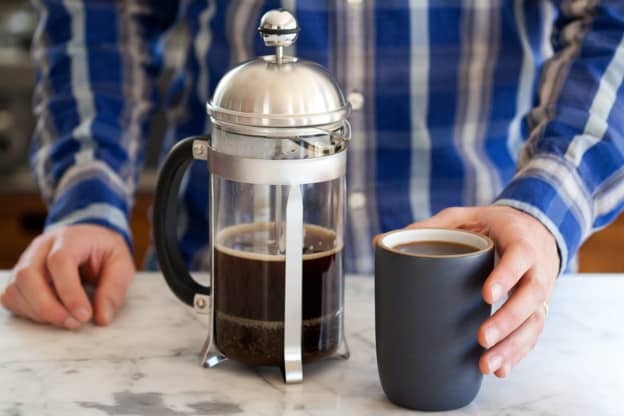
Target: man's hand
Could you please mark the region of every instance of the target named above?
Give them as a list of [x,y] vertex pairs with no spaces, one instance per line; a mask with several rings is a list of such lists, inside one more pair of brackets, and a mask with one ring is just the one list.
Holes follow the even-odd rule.
[[500,377],[506,377],[511,370],[535,345],[543,329],[546,314],[544,303],[549,302],[558,273],[560,261],[555,241],[551,233],[537,220],[531,216],[513,208],[497,206],[471,208],[447,208],[430,219],[412,225],[408,228],[433,227],[457,228],[475,231],[489,236],[495,243],[500,259],[493,271],[484,283],[482,292],[484,300],[490,304],[497,302],[506,294],[510,294],[503,306],[481,325],[478,334],[479,344],[488,349],[482,356],[479,364],[482,372],[486,374],[493,373]]
[[[0,294],[0,303],[15,314],[28,318],[34,321],[75,329],[93,318],[98,325],[106,325],[111,322],[116,311],[122,304],[128,287],[134,275],[135,270],[133,261],[126,243],[120,235],[104,227],[93,225],[75,225],[65,227],[43,234],[35,239],[21,256],[12,273],[12,278],[3,293]],[[92,305],[82,282],[95,286]]]

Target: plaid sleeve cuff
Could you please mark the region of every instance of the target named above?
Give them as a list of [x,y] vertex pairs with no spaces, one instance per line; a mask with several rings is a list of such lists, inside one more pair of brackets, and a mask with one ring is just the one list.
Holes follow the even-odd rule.
[[574,255],[584,239],[591,232],[592,204],[592,198],[588,196],[584,185],[575,168],[565,160],[554,156],[546,155],[533,158],[521,169],[511,182],[502,192],[494,204],[512,207],[531,215],[543,224],[552,234],[556,241],[560,256],[560,273],[568,267],[568,262]]
[[45,228],[46,231],[67,225],[88,224],[94,224],[106,227],[122,235],[131,251],[133,253],[133,245],[128,221],[129,209],[126,199],[109,188],[105,182],[98,178],[89,178],[78,183],[63,191],[50,206]]

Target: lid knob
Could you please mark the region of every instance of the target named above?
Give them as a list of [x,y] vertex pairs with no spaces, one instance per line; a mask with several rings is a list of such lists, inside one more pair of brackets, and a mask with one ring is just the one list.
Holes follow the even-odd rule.
[[264,42],[267,47],[276,47],[276,63],[281,63],[283,55],[283,48],[290,46],[296,41],[300,28],[293,14],[284,9],[275,9],[267,12],[262,16],[258,29]]

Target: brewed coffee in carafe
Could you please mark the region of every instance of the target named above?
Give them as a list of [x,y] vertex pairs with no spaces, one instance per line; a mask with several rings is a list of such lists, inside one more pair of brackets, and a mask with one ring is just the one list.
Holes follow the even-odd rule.
[[[285,258],[275,238],[275,225],[267,223],[258,223],[234,226],[224,230],[218,235],[215,250],[215,285],[220,289],[215,294],[216,343],[221,352],[232,359],[254,365],[280,365],[283,358],[284,320]],[[339,342],[342,307],[341,277],[342,265],[341,246],[337,246],[335,232],[319,226],[307,224],[304,228],[304,247],[302,273],[303,296],[302,301],[302,343],[303,361],[308,362],[328,356],[335,352]],[[270,240],[265,254],[258,246]]]

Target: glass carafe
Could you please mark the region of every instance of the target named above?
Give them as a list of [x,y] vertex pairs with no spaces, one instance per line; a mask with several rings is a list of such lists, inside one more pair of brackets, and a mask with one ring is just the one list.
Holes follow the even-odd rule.
[[[286,258],[289,220],[300,237],[301,265],[301,344],[303,361],[307,362],[330,355],[336,351],[341,337],[343,306],[342,237],[344,178],[340,177],[323,182],[299,184],[264,184],[233,181],[214,174],[213,179],[213,224],[215,292],[214,299],[215,345],[227,357],[250,364],[263,365],[281,365],[284,347],[284,326],[286,278]],[[214,148],[226,147],[241,157],[262,157],[268,160],[297,160],[315,156],[314,145],[333,151],[344,144],[330,144],[330,135],[324,133],[312,138],[265,138],[240,136],[215,128],[212,138]],[[231,145],[236,142],[253,140],[253,145]],[[302,212],[301,225],[297,219],[297,208]],[[227,146],[219,146],[223,139]]]
[[[154,207],[155,242],[160,265],[168,284],[178,297],[197,311],[210,315],[211,330],[204,349],[203,364],[210,368],[226,358],[252,365],[274,365],[282,367],[286,382],[297,382],[302,380],[302,364],[336,354],[348,357],[343,328],[344,302],[343,244],[346,155],[350,134],[348,121],[349,107],[332,76],[319,65],[283,55],[282,49],[296,40],[298,28],[292,14],[282,10],[266,13],[258,29],[268,45],[277,47],[276,53],[244,63],[228,72],[219,83],[207,108],[213,125],[211,135],[186,138],[172,149],[160,173]],[[176,215],[179,185],[190,161],[206,160],[210,174],[210,201],[211,287],[205,287],[195,282],[184,268],[176,241]]]

